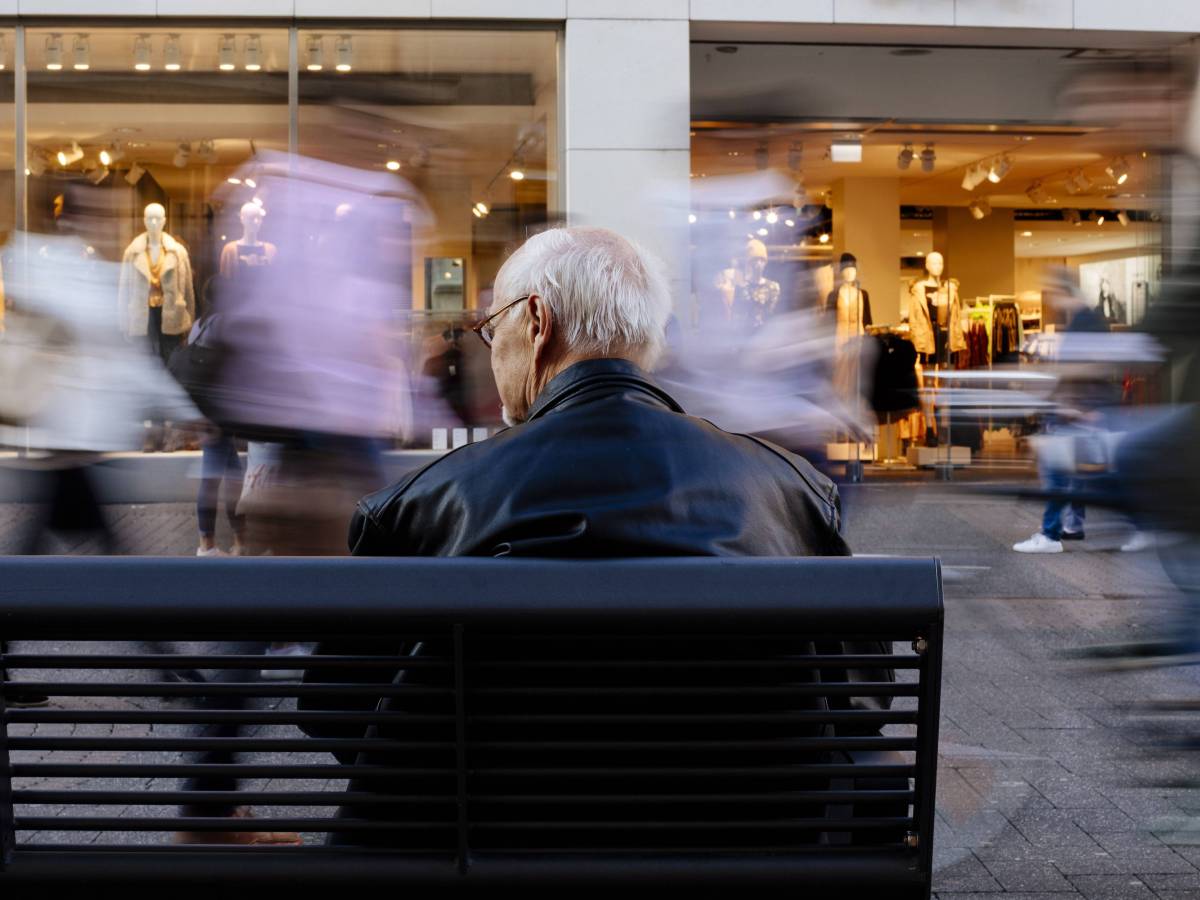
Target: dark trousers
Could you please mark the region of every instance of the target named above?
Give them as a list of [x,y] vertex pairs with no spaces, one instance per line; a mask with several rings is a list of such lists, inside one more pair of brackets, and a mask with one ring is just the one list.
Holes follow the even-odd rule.
[[183,336],[178,334],[170,335],[163,333],[162,329],[163,307],[149,307],[147,338],[150,351],[160,357],[164,364],[168,362],[172,352],[181,343]]

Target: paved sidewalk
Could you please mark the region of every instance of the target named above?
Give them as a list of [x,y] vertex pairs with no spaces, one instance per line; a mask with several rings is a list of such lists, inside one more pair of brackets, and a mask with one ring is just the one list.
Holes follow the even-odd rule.
[[[847,534],[856,552],[941,556],[946,569],[947,622],[939,780],[935,889],[942,900],[976,897],[1200,898],[1200,832],[1188,833],[1187,824],[1200,819],[1200,761],[1192,751],[1169,749],[1176,739],[1200,732],[1200,717],[1141,717],[1127,708],[1154,698],[1196,698],[1199,673],[1191,667],[1116,673],[1094,672],[1061,659],[1062,650],[1086,644],[1130,639],[1150,632],[1169,592],[1154,555],[1115,552],[1128,527],[1113,516],[1089,512],[1089,539],[1058,556],[1019,556],[1007,548],[1037,528],[1039,505],[978,496],[960,490],[885,484],[845,490]],[[194,553],[194,511],[185,504],[112,509],[117,534],[128,549],[154,554]],[[0,553],[11,547],[27,509],[0,505]],[[339,783],[317,783],[308,788],[341,790]],[[147,783],[146,788],[171,789],[174,783]]]

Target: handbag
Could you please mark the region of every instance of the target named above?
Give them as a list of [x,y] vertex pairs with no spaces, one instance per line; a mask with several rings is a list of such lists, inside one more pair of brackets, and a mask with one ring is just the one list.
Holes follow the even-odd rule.
[[196,324],[188,342],[175,348],[170,355],[167,366],[170,373],[183,388],[195,404],[208,419],[220,425],[225,411],[221,400],[223,395],[222,374],[227,354],[226,348],[219,342],[208,343],[203,339],[217,316],[209,315]]

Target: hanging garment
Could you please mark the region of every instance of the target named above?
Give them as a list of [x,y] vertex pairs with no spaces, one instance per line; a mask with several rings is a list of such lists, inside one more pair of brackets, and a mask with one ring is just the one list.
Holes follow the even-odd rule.
[[871,384],[870,403],[877,414],[896,413],[914,409],[917,404],[916,350],[908,339],[896,334],[881,334],[872,337],[877,344],[876,363]]

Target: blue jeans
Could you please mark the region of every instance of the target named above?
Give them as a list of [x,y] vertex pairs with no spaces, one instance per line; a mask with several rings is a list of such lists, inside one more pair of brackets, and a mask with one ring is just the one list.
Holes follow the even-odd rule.
[[233,438],[224,433],[202,447],[201,479],[197,497],[197,520],[199,533],[208,538],[215,534],[217,507],[222,483],[226,483],[226,512],[231,527],[238,533],[242,527],[242,517],[236,515],[236,507],[241,493],[244,474],[243,464],[237,452]]
[[[1071,532],[1080,532],[1084,531],[1085,509],[1082,504],[1072,502],[1066,499],[1055,498],[1048,501],[1043,515],[1041,531],[1045,536],[1055,541],[1060,540],[1064,530]],[[1044,485],[1047,490],[1062,492],[1074,490],[1077,485],[1076,479],[1067,473],[1046,470],[1042,475]]]

